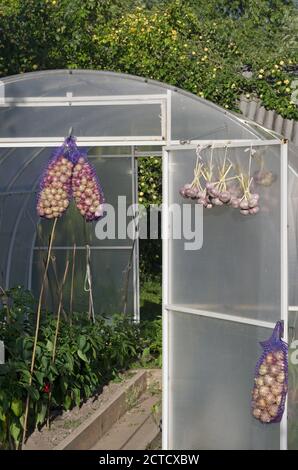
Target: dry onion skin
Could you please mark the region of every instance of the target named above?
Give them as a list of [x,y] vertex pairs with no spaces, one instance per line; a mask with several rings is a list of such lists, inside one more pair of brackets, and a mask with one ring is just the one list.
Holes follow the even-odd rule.
[[[264,347],[264,351],[257,365],[252,393],[252,415],[258,420],[263,423],[273,423],[280,422],[283,414],[287,390],[287,345],[281,339],[277,337],[281,322],[278,322],[270,339],[260,344]],[[277,349],[269,349],[273,344],[280,347]]]
[[37,211],[39,216],[47,219],[51,219],[61,217],[68,207],[69,205],[71,194],[71,183],[73,163],[66,158],[61,154],[52,158],[49,163],[45,172],[42,177],[40,185],[40,190],[37,203]]

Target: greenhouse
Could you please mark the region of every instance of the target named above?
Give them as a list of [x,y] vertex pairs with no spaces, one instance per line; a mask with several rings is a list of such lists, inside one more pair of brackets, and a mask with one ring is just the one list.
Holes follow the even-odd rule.
[[[61,146],[65,138],[75,136],[78,149],[85,148],[103,187],[106,202],[119,210],[119,196],[125,196],[127,206],[138,205],[138,157],[151,156],[162,159],[163,206],[162,211],[163,264],[163,408],[162,429],[164,449],[284,449],[297,447],[297,365],[291,362],[289,352],[288,397],[281,422],[260,422],[250,413],[256,363],[262,351],[259,343],[268,339],[277,322],[283,322],[283,340],[292,345],[297,338],[298,290],[297,227],[298,167],[295,149],[282,137],[211,103],[174,87],[138,77],[107,72],[71,70],[59,70],[23,74],[2,79],[0,91],[0,283],[4,290],[20,284],[39,296],[52,222],[38,216],[36,204],[40,178],[54,149]],[[116,216],[115,238],[98,237],[98,223],[86,223],[72,205],[58,222],[52,248],[53,260],[48,272],[45,304],[50,309],[57,308],[59,285],[67,260],[75,251],[76,261],[73,278],[69,277],[65,285],[67,300],[75,311],[89,310],[91,296],[92,312],[109,318],[115,312],[130,313],[134,322],[139,322],[139,242],[136,236],[123,235]],[[186,214],[199,217],[191,231],[197,235],[197,246],[191,246],[189,235],[184,229],[177,237],[173,208],[181,208],[182,220]],[[138,209],[130,213],[134,233],[138,231]],[[195,187],[203,194],[197,197],[189,192]],[[201,188],[202,178],[210,184]],[[227,200],[219,197],[228,192]]]

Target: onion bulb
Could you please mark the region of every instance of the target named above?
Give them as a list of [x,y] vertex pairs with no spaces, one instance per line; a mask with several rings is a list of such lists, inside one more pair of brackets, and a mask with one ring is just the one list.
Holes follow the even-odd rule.
[[259,368],[259,374],[262,375],[266,375],[268,371],[268,369],[265,363],[262,363]]

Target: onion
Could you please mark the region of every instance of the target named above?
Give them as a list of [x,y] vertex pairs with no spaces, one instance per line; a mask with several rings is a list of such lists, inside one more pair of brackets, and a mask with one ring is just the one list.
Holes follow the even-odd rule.
[[274,357],[278,360],[283,360],[284,358],[284,353],[281,351],[277,351],[274,353]]
[[273,377],[270,375],[265,375],[264,377],[264,381],[265,385],[271,386],[272,384],[273,386],[274,381],[274,377]]
[[279,405],[273,404],[268,408],[269,415],[273,417],[277,416],[279,407],[277,406]]
[[276,396],[280,395],[281,394],[283,390],[283,386],[280,384],[275,382],[271,387],[271,392]]
[[256,385],[259,387],[263,386],[264,384],[264,379],[262,377],[258,376],[255,380]]
[[268,365],[269,363],[269,365],[275,362],[275,359],[272,353],[268,353],[266,356],[265,360]]
[[258,408],[263,409],[267,408],[266,407],[266,402],[264,398],[259,398],[256,403],[258,407]]
[[253,411],[253,416],[258,419],[260,418],[262,412],[259,408],[255,408]]
[[278,366],[280,370],[284,370],[285,369],[285,365],[283,361],[281,360],[280,360],[276,362],[277,368]]
[[264,411],[261,413],[260,420],[265,423],[269,423],[271,419],[271,418],[268,412],[266,411]]
[[270,405],[274,403],[275,403],[276,399],[274,395],[270,392],[266,395],[265,399],[267,404]]
[[266,375],[268,371],[268,369],[265,363],[262,363],[259,368],[259,374],[262,375]]
[[276,404],[279,406],[282,400],[282,395],[277,395],[276,398]]
[[265,385],[264,385],[259,388],[259,392],[261,396],[265,397],[270,391],[269,387]]
[[276,378],[277,382],[282,383],[285,381],[285,374],[284,372],[280,372],[277,376]]
[[280,371],[279,367],[277,365],[273,364],[270,367],[270,374],[274,376],[278,374]]

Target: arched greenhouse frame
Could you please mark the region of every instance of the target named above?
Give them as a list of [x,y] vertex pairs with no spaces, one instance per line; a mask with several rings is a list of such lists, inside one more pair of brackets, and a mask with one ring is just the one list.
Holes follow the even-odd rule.
[[[163,243],[163,449],[285,449],[291,446],[291,433],[297,432],[294,404],[289,397],[286,411],[280,424],[264,425],[251,416],[250,404],[254,367],[260,353],[259,341],[265,340],[278,320],[284,321],[284,339],[291,342],[298,336],[295,327],[298,308],[297,231],[297,164],[295,150],[282,137],[211,103],[174,87],[138,77],[108,72],[73,70],[58,70],[23,74],[2,79],[0,95],[0,283],[6,288],[20,284],[38,293],[50,224],[40,220],[36,212],[36,196],[40,175],[54,147],[60,147],[71,128],[79,147],[88,147],[88,155],[100,176],[108,203],[116,206],[118,195],[125,195],[129,204],[137,204],[137,161],[140,156],[155,156],[162,159],[163,197],[162,231]],[[197,250],[185,250],[186,238],[174,238],[170,206],[184,204],[178,189],[193,178],[198,146],[211,150],[219,161],[227,151],[235,165],[247,167],[251,148],[261,153],[264,164],[275,176],[274,184],[260,189],[263,206],[256,217],[245,217],[227,207],[201,210],[201,243]],[[139,321],[139,240],[133,241],[126,235],[112,240],[100,240],[95,236],[96,224],[85,225],[70,208],[66,217],[58,223],[57,236],[53,247],[56,263],[50,274],[54,285],[61,276],[65,258],[75,243],[77,252],[77,283],[84,285],[86,245],[90,246],[95,312],[109,316],[117,310],[131,312],[135,321]],[[75,289],[74,303],[76,310],[85,309],[87,296]],[[49,282],[46,303],[51,307],[56,300]],[[289,378],[289,388],[296,386]]]

